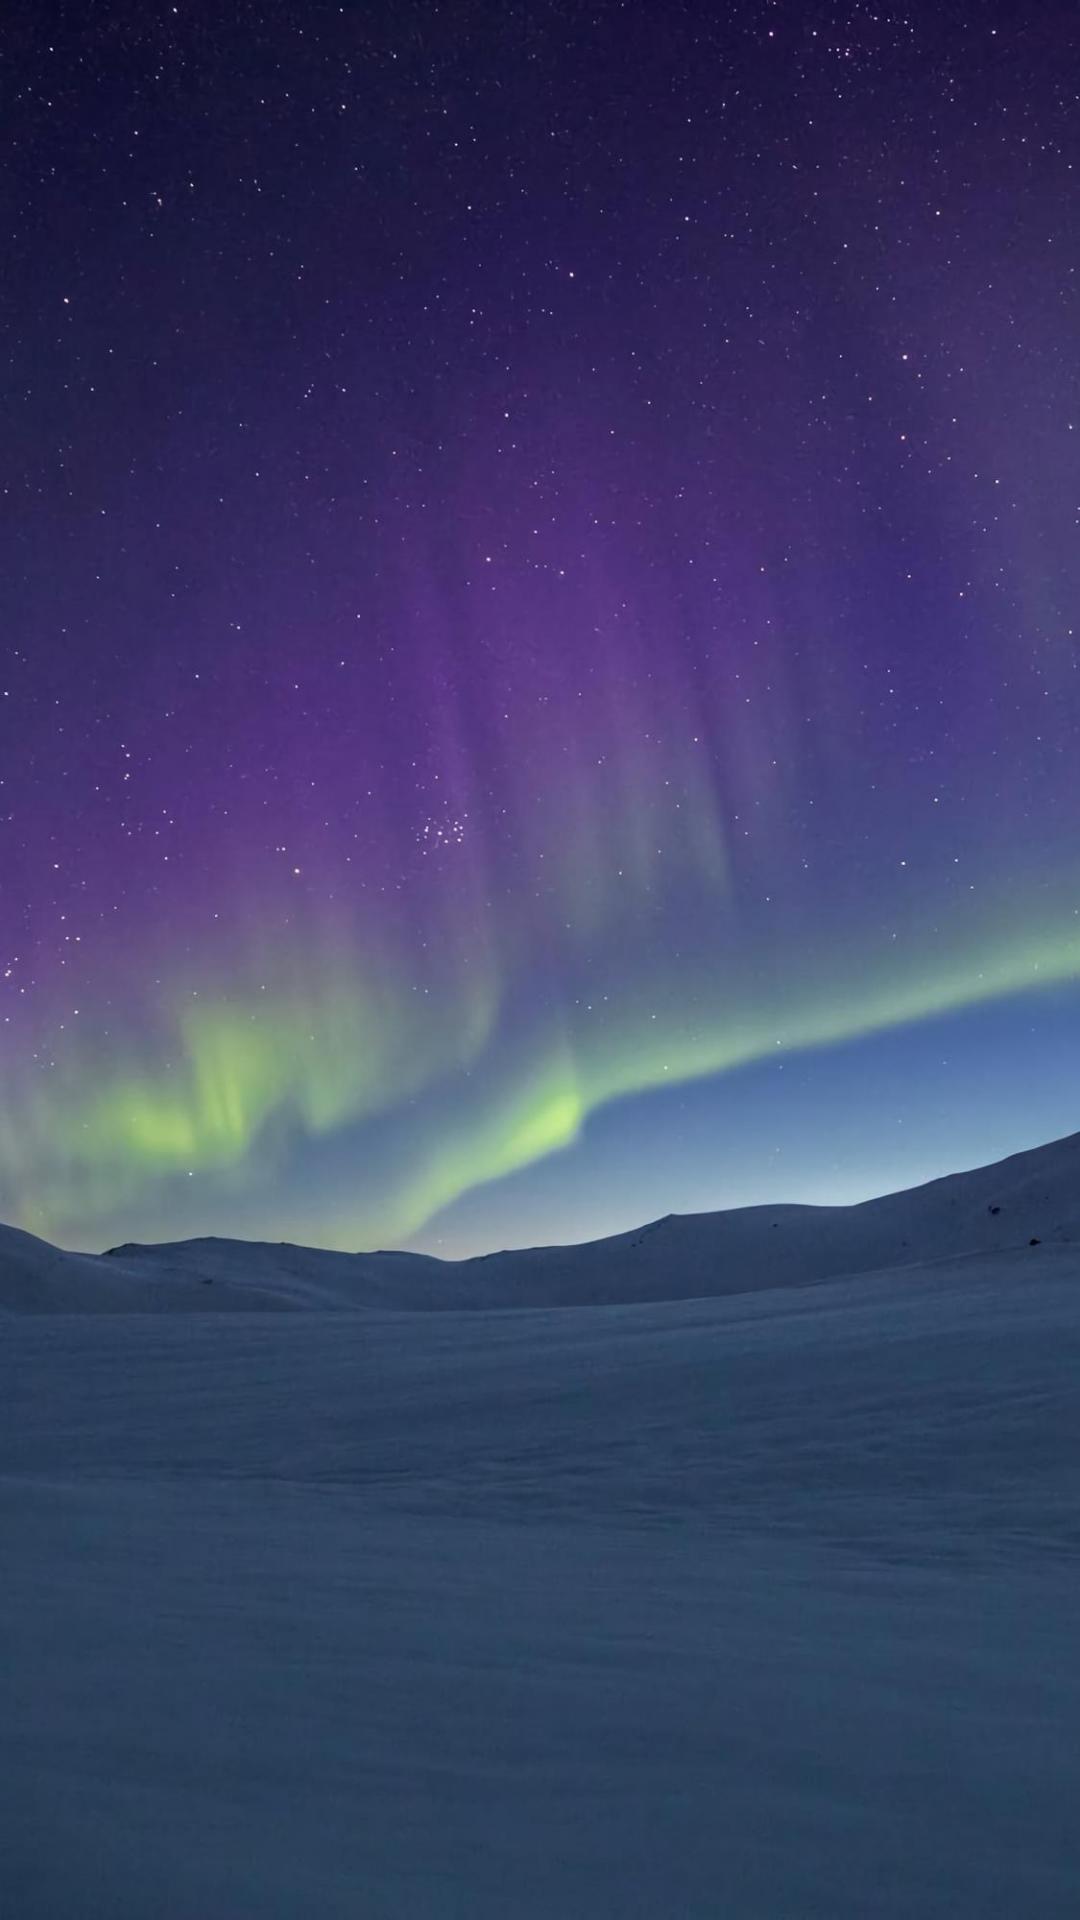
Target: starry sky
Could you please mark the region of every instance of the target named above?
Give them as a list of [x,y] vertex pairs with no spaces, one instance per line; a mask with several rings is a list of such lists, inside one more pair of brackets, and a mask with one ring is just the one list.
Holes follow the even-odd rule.
[[0,672],[0,1218],[75,1246],[220,1233],[339,1246],[407,1245],[452,1255],[616,1231],[658,1214],[781,1199],[846,1202],[1080,1128],[1080,309],[1080,21],[1071,5],[681,4],[682,0],[368,5],[22,4],[4,26],[2,649]]

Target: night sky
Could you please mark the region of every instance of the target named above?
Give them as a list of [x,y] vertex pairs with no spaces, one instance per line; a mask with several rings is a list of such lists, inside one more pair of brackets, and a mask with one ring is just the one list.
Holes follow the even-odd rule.
[[345,1246],[411,1245],[452,1254],[611,1232],[660,1214],[774,1199],[853,1200],[1080,1128],[1080,19],[1072,5],[565,4],[48,6],[22,0],[3,27],[3,617],[0,680],[0,1218],[75,1245],[217,1233]]

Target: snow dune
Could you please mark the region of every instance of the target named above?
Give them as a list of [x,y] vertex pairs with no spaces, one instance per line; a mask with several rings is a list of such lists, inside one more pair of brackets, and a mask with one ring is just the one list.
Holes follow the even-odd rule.
[[614,1241],[447,1266],[406,1256],[345,1256],[207,1242],[91,1260],[8,1234],[1,1260],[7,1315],[0,1344],[0,1808],[0,1910],[24,1920],[358,1920],[870,1920],[1073,1920],[1080,1863],[1080,1637],[1075,1628],[1080,1499],[1080,1140],[855,1209],[771,1209],[666,1222]]

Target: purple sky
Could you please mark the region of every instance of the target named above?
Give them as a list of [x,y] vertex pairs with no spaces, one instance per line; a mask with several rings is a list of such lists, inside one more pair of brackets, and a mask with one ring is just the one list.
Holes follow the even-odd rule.
[[17,11],[7,60],[3,656],[0,708],[0,1217],[73,1244],[218,1232],[346,1245],[411,1244],[452,1253],[610,1231],[657,1213],[772,1198],[852,1199],[1075,1129],[1080,954],[1078,213],[1080,25],[1072,9],[728,6],[282,7]]

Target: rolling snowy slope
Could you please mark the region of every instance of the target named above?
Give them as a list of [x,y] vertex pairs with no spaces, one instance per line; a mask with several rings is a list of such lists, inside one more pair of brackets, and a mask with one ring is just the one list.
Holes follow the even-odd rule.
[[761,1207],[690,1216],[670,1216],[632,1232],[585,1245],[514,1251],[452,1263],[405,1253],[345,1254],[293,1246],[210,1239],[155,1246],[126,1246],[101,1257],[67,1254],[12,1229],[0,1229],[0,1306],[22,1311],[196,1311],[343,1308],[419,1310],[597,1304],[706,1297],[904,1266],[965,1254],[1043,1244],[1080,1244],[1080,1134],[991,1166],[847,1208]]
[[[841,1216],[805,1210],[669,1223],[598,1250],[521,1256],[522,1285],[570,1289],[575,1306],[394,1312],[387,1275],[399,1267],[417,1298],[457,1269],[284,1250],[258,1300],[305,1308],[287,1313],[183,1311],[203,1293],[235,1307],[265,1251],[213,1243],[210,1275],[184,1249],[87,1263],[12,1235],[27,1287],[118,1288],[109,1312],[10,1313],[0,1341],[0,1910],[26,1920],[292,1920],[447,1920],[869,1920],[1073,1920],[1080,1864],[1080,1638],[1075,1627],[1080,1528],[1080,1246],[1067,1243],[1076,1142]],[[680,1276],[678,1234],[688,1255],[710,1233],[720,1249]],[[125,1291],[169,1302],[177,1311],[117,1311]],[[1022,1244],[971,1251],[968,1237],[1002,1231]],[[821,1277],[829,1259],[882,1269]],[[617,1299],[647,1285],[673,1297]]]

